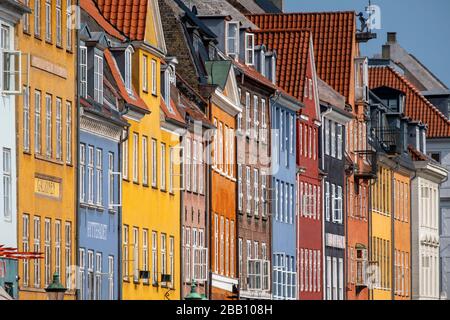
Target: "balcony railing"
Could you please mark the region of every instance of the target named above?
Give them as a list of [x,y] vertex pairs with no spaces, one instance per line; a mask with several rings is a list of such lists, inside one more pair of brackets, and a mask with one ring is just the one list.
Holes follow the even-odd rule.
[[374,147],[382,151],[383,151],[389,155],[399,155],[402,145],[402,139],[401,130],[396,128],[392,129],[386,129],[378,129],[374,130],[375,135],[374,139],[375,143]]

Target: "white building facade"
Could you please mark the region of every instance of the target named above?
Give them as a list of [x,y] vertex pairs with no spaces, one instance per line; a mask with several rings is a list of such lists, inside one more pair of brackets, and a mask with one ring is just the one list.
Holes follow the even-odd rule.
[[447,178],[448,174],[447,169],[434,161],[416,161],[414,163],[416,170],[416,175],[411,184],[412,194],[412,268],[412,298],[415,300],[439,300],[441,295],[440,278],[440,186]]

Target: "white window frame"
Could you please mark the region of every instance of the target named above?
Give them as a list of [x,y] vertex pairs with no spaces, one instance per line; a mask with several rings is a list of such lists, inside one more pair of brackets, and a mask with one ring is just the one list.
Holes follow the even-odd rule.
[[70,165],[71,163],[72,165],[72,103],[68,101],[66,101],[66,163]]
[[103,57],[98,54],[95,54],[94,57],[94,99],[97,103],[102,104],[104,99],[103,92],[104,88],[103,87]]
[[80,76],[79,74],[80,82],[80,96],[84,98],[87,98],[88,91],[87,86],[88,79],[87,74],[87,47],[85,46],[80,46],[80,59],[79,57],[80,65]]
[[152,187],[156,188],[157,186],[157,170],[158,164],[157,145],[157,141],[156,139],[152,139]]
[[53,133],[52,123],[53,123],[52,100],[52,96],[50,94],[46,94],[46,123],[45,127],[46,139],[46,157],[51,159],[52,155]]
[[[239,22],[235,21],[226,21],[225,28],[225,54],[237,60],[239,56]],[[236,27],[235,33],[236,32],[235,36],[234,37],[230,36],[230,29],[231,25]],[[229,41],[233,41],[234,43],[235,50],[232,52],[229,47]]]
[[253,66],[255,63],[255,35],[252,33],[245,33],[245,63],[250,66]]
[[161,181],[160,182],[160,186],[161,190],[166,191],[167,186],[166,183],[167,172],[166,171],[166,145],[165,143],[161,143],[160,146],[161,150],[160,151],[161,155],[160,153],[161,160],[160,158],[161,163],[160,168],[160,177]]
[[133,133],[133,181],[134,183],[138,183],[139,181],[139,137],[138,133]]

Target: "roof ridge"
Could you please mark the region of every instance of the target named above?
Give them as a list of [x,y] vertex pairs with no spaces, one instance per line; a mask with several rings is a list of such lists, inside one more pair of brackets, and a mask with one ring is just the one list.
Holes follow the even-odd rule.
[[299,15],[318,14],[349,14],[351,13],[356,15],[356,11],[348,10],[347,11],[343,10],[341,11],[325,11],[321,12],[321,11],[301,12],[293,12],[273,13],[269,13],[251,14],[247,14],[244,16],[270,16],[289,15]]
[[264,29],[252,30],[253,33],[271,33],[280,32],[278,33],[285,32],[298,32],[313,33],[313,31],[311,29],[307,28],[289,28],[285,29],[279,28],[274,28],[270,29]]

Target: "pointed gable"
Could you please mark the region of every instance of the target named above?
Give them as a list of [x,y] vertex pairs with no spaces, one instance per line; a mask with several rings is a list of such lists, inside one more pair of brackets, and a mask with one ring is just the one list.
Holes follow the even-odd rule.
[[354,59],[356,55],[355,49],[356,41],[356,23],[355,12],[351,11],[347,12],[296,13],[271,14],[249,15],[247,17],[260,28],[264,30],[285,30],[292,29],[311,30],[314,44],[315,59],[317,70],[317,75],[341,94],[349,101],[351,89]]
[[450,137],[450,121],[434,106],[405,78],[391,67],[385,66],[381,66],[377,67],[369,67],[369,77],[370,87],[372,90],[380,87],[387,87],[395,89],[405,93],[406,98],[405,103],[405,115],[410,118],[416,121],[420,121],[428,125],[428,131],[427,133],[429,138],[437,138]]

